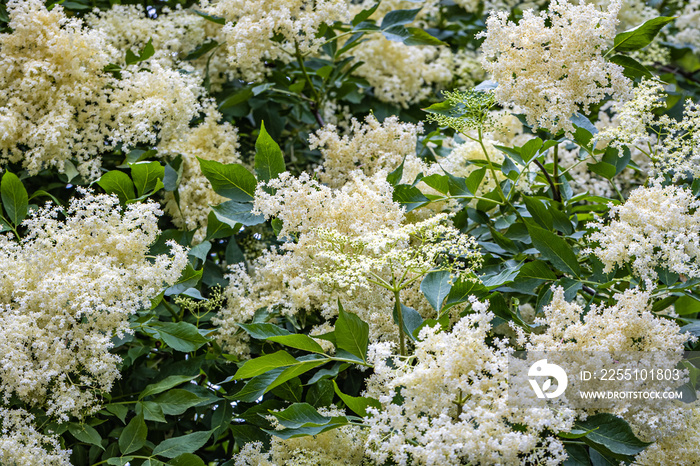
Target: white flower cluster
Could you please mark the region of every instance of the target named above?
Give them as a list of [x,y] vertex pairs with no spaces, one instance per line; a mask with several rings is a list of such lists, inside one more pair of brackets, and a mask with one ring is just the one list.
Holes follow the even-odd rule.
[[41,406],[50,415],[66,420],[70,415],[79,417],[99,409],[100,393],[110,390],[115,379],[119,378],[119,357],[109,352],[113,337],[129,330],[128,317],[142,307],[150,307],[150,299],[162,292],[165,283],[174,284],[187,262],[186,251],[174,243],[170,246],[174,257],[163,255],[148,259],[148,251],[158,234],[157,217],[161,213],[155,203],[130,204],[122,213],[117,197],[83,192],[82,197],[73,199],[65,211],[49,206],[35,211],[24,223],[28,233],[19,244],[9,236],[0,236],[0,386],[3,401],[7,402],[14,395],[27,404]]
[[[518,409],[507,403],[508,353],[504,341],[496,341],[495,348],[486,343],[493,314],[486,311],[486,305],[473,301],[472,306],[476,312],[463,318],[448,332],[439,332],[439,326],[423,329],[416,344],[415,357],[408,360],[392,359],[386,345],[377,344],[371,345],[375,373],[370,377],[366,394],[379,399],[383,409],[374,412],[365,422],[369,424],[367,455],[380,465],[390,460],[393,464],[450,465],[473,464],[534,464],[559,465],[567,456],[559,439],[544,435],[544,431],[567,431],[573,422],[573,411],[563,410],[558,412],[539,406]],[[403,401],[399,404],[395,401],[399,396]]]
[[536,128],[542,127],[554,133],[560,130],[572,132],[574,127],[569,118],[579,111],[587,113],[591,105],[603,100],[608,93],[622,100],[628,99],[630,82],[622,73],[622,67],[606,61],[601,54],[615,37],[617,21],[616,17],[621,5],[620,0],[613,0],[606,11],[600,11],[592,4],[572,4],[565,0],[553,0],[550,4],[549,11],[538,14],[531,10],[526,11],[518,24],[508,21],[508,12],[493,12],[487,20],[487,30],[478,35],[485,38],[482,47],[484,54],[482,65],[498,83],[495,95],[500,104],[508,108],[518,108],[525,114],[529,124]]
[[700,0],[689,0],[682,3],[683,7],[674,23],[678,30],[677,34],[668,34],[668,40],[680,46],[690,46],[694,48],[696,52],[700,49]]
[[227,122],[219,123],[221,116],[212,102],[205,107],[206,116],[200,124],[181,133],[178,138],[165,141],[158,146],[159,155],[174,157],[181,154],[183,166],[182,178],[178,187],[179,203],[175,201],[174,193],[167,192],[165,196],[166,203],[165,210],[172,218],[176,226],[190,230],[199,229],[193,239],[197,242],[204,238],[210,206],[219,204],[226,199],[215,193],[206,177],[202,174],[198,159],[211,160],[226,164],[240,163],[238,148],[238,129]]
[[676,435],[667,437],[656,442],[649,446],[636,457],[633,466],[681,465],[691,465],[696,463],[700,457],[700,444],[697,440],[700,433],[700,406],[696,402],[693,407],[685,409],[683,415],[679,421],[683,428],[681,432]]
[[124,70],[121,80],[102,70],[107,64],[121,62],[117,50],[110,46],[104,33],[84,28],[80,19],[68,18],[59,4],[49,12],[40,0],[10,0],[7,4],[12,32],[0,33],[0,156],[0,164],[19,161],[33,175],[45,168],[55,167],[61,172],[65,172],[65,164],[75,160],[82,175],[93,179],[99,176],[100,154],[122,142],[125,150],[139,142],[155,142],[156,138],[169,138],[186,128],[199,108],[197,78],[187,77],[155,64],[150,71]]
[[11,466],[71,466],[69,456],[72,451],[62,449],[58,439],[39,433],[34,426],[34,416],[23,410],[13,410],[0,408],[0,464]]
[[700,277],[700,265],[697,260],[700,253],[700,203],[689,189],[673,186],[651,186],[638,188],[632,192],[625,203],[610,209],[611,221],[607,224],[600,222],[589,223],[589,227],[595,230],[588,238],[595,245],[586,252],[595,254],[605,266],[604,270],[608,272],[619,266],[629,263],[637,276],[647,281],[658,277],[657,268],[662,267],[672,272],[690,277]]
[[[304,55],[316,53],[325,39],[316,36],[322,25],[348,19],[347,1],[343,0],[261,0],[253,2],[246,0],[221,0],[212,4],[207,1],[203,2],[207,12],[225,18],[227,22],[223,29],[222,33],[225,38],[230,64],[235,67],[243,78],[249,81],[254,81],[265,75],[265,61],[276,60],[288,61],[292,60],[297,50]],[[276,36],[281,36],[284,41],[278,42],[272,39]]]
[[[241,267],[233,267],[229,277],[230,283],[226,290],[227,306],[220,312],[216,322],[221,328],[219,337],[238,352],[247,350],[236,335],[237,323],[249,321],[256,310],[264,306],[279,306],[282,313],[293,315],[304,310],[320,310],[324,318],[330,320],[337,314],[336,299],[311,278],[316,258],[316,246],[319,242],[317,228],[331,228],[350,236],[359,237],[385,227],[398,226],[404,221],[404,210],[392,200],[392,187],[381,177],[367,178],[358,171],[351,175],[351,180],[339,189],[332,189],[310,178],[306,173],[296,178],[287,173],[267,183],[267,187],[275,189],[275,194],[271,195],[259,184],[255,199],[255,208],[267,217],[275,217],[283,222],[279,237],[296,239],[264,253],[253,263],[250,272]],[[392,335],[393,321],[385,309],[391,306],[390,296],[374,291],[353,296],[354,302],[342,301],[345,307],[373,324],[372,337],[377,338],[387,331]]]
[[341,137],[334,125],[328,125],[309,136],[309,146],[311,150],[318,148],[324,157],[322,170],[319,175],[321,181],[331,187],[340,187],[349,180],[351,172],[359,169],[367,176],[371,177],[380,170],[391,171],[398,167],[407,156],[415,155],[418,135],[422,133],[422,124],[401,123],[397,116],[388,117],[381,123],[372,115],[367,115],[364,124],[353,118],[348,133]]
[[319,243],[317,249],[314,279],[331,287],[339,287],[351,294],[359,287],[370,289],[370,283],[379,282],[388,289],[406,283],[416,281],[432,270],[449,270],[455,277],[469,274],[480,265],[482,259],[475,239],[446,224],[449,217],[445,214],[437,214],[421,222],[402,225],[398,227],[386,228],[354,238],[339,232],[334,229],[318,228]]

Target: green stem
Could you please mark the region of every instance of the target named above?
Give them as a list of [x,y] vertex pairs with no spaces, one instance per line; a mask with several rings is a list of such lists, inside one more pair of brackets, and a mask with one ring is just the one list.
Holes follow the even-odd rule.
[[308,74],[304,64],[304,59],[299,49],[298,43],[295,43],[295,56],[302,72],[307,82],[310,87],[314,97],[312,102],[310,106],[312,113],[320,127],[326,126],[318,111],[320,109],[321,97],[318,91],[315,87],[309,75]]
[[407,354],[406,349],[403,318],[401,305],[400,298],[400,289],[394,289],[395,305],[396,310],[399,329],[400,351],[401,356],[406,356]]
[[553,196],[554,194],[554,200],[560,203],[562,199],[561,196],[561,192],[559,188],[559,179],[558,181],[559,175],[559,146],[558,144],[553,147],[553,167],[554,191]]
[[180,317],[170,305],[164,297],[162,300],[162,302],[166,308],[176,320],[176,321],[180,321],[181,319]]

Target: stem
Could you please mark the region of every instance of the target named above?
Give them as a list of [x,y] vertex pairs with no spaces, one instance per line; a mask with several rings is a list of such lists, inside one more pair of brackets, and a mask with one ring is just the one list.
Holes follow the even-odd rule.
[[404,330],[404,325],[401,305],[400,298],[400,289],[394,289],[395,305],[396,310],[399,329],[400,348],[400,352],[401,356],[407,356],[406,349]]
[[555,196],[554,200],[560,203],[562,199],[561,194],[558,184],[559,173],[558,175],[559,168],[559,155],[558,144],[553,147],[553,165],[554,191],[553,195]]
[[321,97],[319,94],[305,68],[303,56],[299,49],[298,43],[295,43],[295,56],[302,72],[307,82],[310,87],[314,97],[313,102],[309,106],[311,110],[313,115],[320,127],[324,127],[325,125],[324,121],[318,111],[320,107]]
[[554,200],[560,202],[561,200],[560,196],[557,189],[554,180],[550,176],[546,169],[538,160],[534,160],[534,163],[540,168],[546,179],[552,191]]
[[162,300],[162,302],[166,308],[176,320],[176,321],[180,321],[181,320],[177,313],[175,311],[170,305],[164,297]]

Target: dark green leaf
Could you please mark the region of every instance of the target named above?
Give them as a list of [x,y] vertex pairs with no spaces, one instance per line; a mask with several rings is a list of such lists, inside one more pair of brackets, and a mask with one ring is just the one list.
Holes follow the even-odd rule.
[[623,74],[630,79],[643,78],[651,78],[652,76],[651,72],[643,65],[633,58],[625,55],[619,55],[619,54],[611,57],[608,61],[623,67]]
[[324,353],[323,348],[309,336],[302,334],[290,334],[288,335],[283,335],[268,337],[267,340],[285,345],[294,348],[316,353]]
[[649,443],[641,441],[635,436],[630,427],[624,420],[608,413],[603,413],[589,417],[584,421],[578,421],[574,427],[590,431],[583,439],[586,443],[597,449],[601,447],[615,455],[632,456],[641,452]]
[[212,433],[211,431],[204,431],[200,432],[196,432],[182,436],[172,438],[165,440],[153,449],[153,455],[162,456],[168,458],[173,458],[186,453],[192,453],[204,446],[207,442]]
[[541,226],[549,230],[553,230],[553,219],[546,206],[541,200],[522,195],[524,201],[527,209],[533,219]]
[[146,60],[154,55],[155,50],[152,44],[152,40],[149,39],[148,43],[142,48],[138,55],[134,54],[130,49],[126,51],[126,55],[125,60],[127,66],[141,62]]
[[188,61],[197,59],[214,49],[219,45],[217,41],[211,40],[201,45],[187,55],[184,60]]
[[158,180],[163,180],[164,176],[164,168],[158,161],[154,161],[150,162],[141,162],[131,165],[131,171],[133,180],[138,196],[141,196],[152,191],[156,187]]
[[291,335],[291,333],[275,324],[265,323],[257,323],[253,324],[238,324],[244,330],[252,337],[258,339],[266,339],[274,336]]
[[199,457],[191,453],[184,453],[167,462],[167,464],[171,466],[206,466],[205,462]]
[[335,332],[337,345],[337,349],[344,350],[366,362],[367,360],[367,349],[369,341],[369,325],[363,321],[356,315],[352,313],[345,312],[339,300],[338,302],[339,316],[335,324]]
[[344,394],[339,388],[334,379],[333,381],[333,385],[335,392],[341,399],[347,407],[361,417],[368,417],[367,408],[372,407],[377,409],[381,409],[381,403],[376,399],[369,397],[356,397]]
[[381,24],[380,29],[385,30],[393,26],[400,25],[404,25],[409,23],[413,21],[417,15],[421,8],[416,9],[402,10],[394,10],[387,13],[384,17]]
[[257,357],[246,361],[238,370],[235,375],[235,379],[241,379],[255,377],[277,368],[284,367],[296,364],[300,362],[285,351],[281,350],[274,353]]
[[257,225],[265,221],[265,217],[260,214],[253,214],[251,211],[253,207],[251,203],[244,203],[232,200],[223,203],[216,206],[212,207],[214,214],[218,220],[232,228],[235,228],[237,224],[248,226]]
[[367,9],[361,11],[355,15],[351,22],[352,26],[354,27],[366,20],[376,11],[379,6],[379,1],[375,5]]
[[145,420],[149,421],[160,422],[166,422],[166,421],[162,407],[158,403],[150,401],[140,401],[135,404],[137,414],[143,414]]
[[169,346],[177,351],[186,352],[195,351],[208,342],[209,340],[200,334],[196,326],[187,322],[182,321],[180,322],[153,322],[150,327],[157,329],[162,340]]
[[180,415],[190,408],[199,405],[207,400],[199,397],[195,394],[187,390],[181,389],[171,389],[161,394],[154,400],[161,408],[163,413],[167,415]]
[[[413,308],[401,304],[403,325],[404,332],[410,339],[414,341],[416,340],[415,333],[416,329],[420,328],[423,323],[422,316]],[[393,318],[395,323],[399,326],[398,314],[394,305]]]
[[404,44],[409,46],[420,45],[428,45],[435,46],[446,45],[446,43],[438,39],[430,34],[424,30],[420,28],[414,27],[409,27],[405,29],[411,34],[404,40]]
[[137,399],[141,400],[148,396],[158,394],[196,378],[198,375],[189,376],[183,375],[171,375],[156,383],[148,385],[141,393]]
[[91,426],[87,424],[83,423],[78,423],[72,422],[68,424],[68,429],[71,434],[78,440],[89,444],[98,446],[100,449],[105,450],[104,449],[101,443],[102,439],[99,433]]
[[236,106],[249,100],[253,95],[253,90],[249,87],[244,87],[239,90],[222,101],[219,105],[218,109],[221,111],[225,110],[228,108]]
[[556,267],[560,270],[578,277],[580,273],[580,269],[576,255],[565,240],[553,233],[536,226],[528,224],[527,228],[532,239],[533,245],[540,253]]
[[137,415],[127,424],[119,438],[118,442],[121,453],[125,455],[138,450],[146,444],[148,430],[143,415]]
[[406,207],[406,212],[410,212],[410,211],[423,206],[429,204],[430,200],[426,197],[423,194],[419,189],[413,186],[404,184],[400,184],[395,187],[393,195],[393,200]]

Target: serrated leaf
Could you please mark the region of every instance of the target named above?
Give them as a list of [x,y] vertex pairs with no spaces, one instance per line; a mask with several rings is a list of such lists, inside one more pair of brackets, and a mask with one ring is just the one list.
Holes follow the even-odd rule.
[[393,196],[393,200],[406,207],[406,212],[409,212],[417,208],[421,207],[430,203],[430,200],[416,187],[404,184],[399,184],[394,189]]
[[254,214],[251,212],[253,207],[251,203],[244,203],[233,200],[222,203],[211,208],[218,220],[232,228],[235,228],[238,223],[245,226],[253,226],[265,222],[265,217],[260,214]]
[[318,343],[308,336],[303,334],[290,334],[288,335],[283,335],[268,337],[267,340],[285,345],[294,348],[306,351],[323,354],[324,352],[323,348]]
[[255,377],[263,374],[273,369],[297,364],[300,362],[284,350],[281,350],[274,353],[257,357],[247,361],[239,368],[234,377],[236,380],[241,379]]
[[534,247],[548,260],[556,267],[560,270],[578,277],[580,273],[580,267],[576,255],[566,241],[557,235],[539,227],[527,223],[527,228],[532,240]]
[[410,23],[414,20],[421,8],[416,8],[418,9],[393,10],[387,13],[384,17],[381,24],[380,29],[385,30],[391,27],[399,25],[404,25]]
[[101,443],[102,442],[102,438],[98,432],[91,426],[82,422],[81,424],[72,422],[68,424],[68,429],[71,434],[78,440],[89,444],[98,446],[100,449],[105,450]]
[[367,408],[372,407],[377,409],[381,409],[381,403],[376,399],[369,397],[356,397],[345,394],[340,390],[335,380],[333,380],[333,386],[336,394],[338,395],[348,408],[360,416],[364,417],[368,417]]
[[212,185],[212,189],[217,193],[232,200],[240,202],[247,202],[253,199],[257,182],[256,177],[240,164],[223,164],[215,161],[211,161],[198,158],[202,172]]
[[137,195],[141,196],[152,191],[157,185],[158,180],[163,180],[165,172],[165,168],[157,161],[153,161],[149,162],[141,162],[130,165],[133,182],[136,188]]
[[617,54],[609,58],[609,61],[623,67],[623,74],[630,79],[643,78],[652,78],[651,72],[643,65],[633,58],[625,55],[621,55]]
[[163,413],[167,415],[180,415],[190,408],[201,404],[208,400],[198,397],[196,394],[184,389],[171,389],[161,394],[153,401],[161,407]]
[[337,348],[345,351],[361,359],[363,362],[367,362],[367,349],[369,341],[369,325],[353,313],[345,312],[339,300],[338,302],[339,312],[339,316],[335,324],[335,331]]
[[414,27],[409,27],[405,29],[411,34],[404,40],[404,44],[410,46],[420,45],[424,45],[437,46],[446,45],[446,43],[438,39],[430,34],[424,30],[420,28]]
[[290,335],[292,333],[274,324],[268,323],[257,323],[253,324],[237,324],[252,337],[258,339],[266,339],[273,336]]
[[646,448],[650,443],[644,442],[638,439],[634,434],[627,422],[620,418],[608,413],[602,413],[590,417],[583,421],[578,421],[575,425],[576,428],[582,429],[590,431],[583,439],[589,445],[595,447],[601,446],[616,455],[631,456],[636,455]]
[[188,376],[184,375],[171,375],[156,383],[148,385],[139,395],[138,399],[141,400],[148,396],[158,394],[189,381],[191,381],[199,375]]

